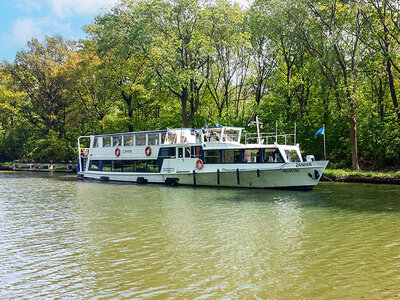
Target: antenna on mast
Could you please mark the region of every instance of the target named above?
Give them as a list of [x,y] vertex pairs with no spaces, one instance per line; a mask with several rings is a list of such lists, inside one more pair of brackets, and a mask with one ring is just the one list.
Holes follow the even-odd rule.
[[260,124],[262,129],[263,124],[261,121],[260,123],[257,114],[256,116],[256,121],[251,121],[250,126],[254,124],[258,125],[257,126],[257,134],[258,144],[261,144],[260,126]]

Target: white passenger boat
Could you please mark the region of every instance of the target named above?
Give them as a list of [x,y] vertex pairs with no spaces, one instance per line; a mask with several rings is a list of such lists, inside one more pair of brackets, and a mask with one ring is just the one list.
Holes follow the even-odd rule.
[[[107,181],[134,182],[143,184],[148,183],[161,183],[171,185],[213,186],[228,187],[265,188],[313,189],[319,181],[329,161],[315,161],[313,156],[309,154],[304,162],[299,147],[296,143],[296,134],[290,134],[278,135],[277,132],[270,134],[260,134],[257,122],[257,134],[242,133],[243,128],[231,127],[219,127],[195,129],[187,128],[159,130],[153,131],[83,136],[78,138],[79,156],[79,162],[77,168],[78,176],[82,177]],[[83,147],[85,138],[87,149]]]

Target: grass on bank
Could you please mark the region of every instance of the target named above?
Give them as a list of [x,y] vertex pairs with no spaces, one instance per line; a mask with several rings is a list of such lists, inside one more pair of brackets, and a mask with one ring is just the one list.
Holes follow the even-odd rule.
[[395,171],[397,172],[391,171],[387,172],[373,171],[356,171],[348,169],[327,169],[324,171],[324,175],[328,177],[343,178],[351,177],[370,178],[386,178],[391,179],[393,178],[400,179],[400,171]]

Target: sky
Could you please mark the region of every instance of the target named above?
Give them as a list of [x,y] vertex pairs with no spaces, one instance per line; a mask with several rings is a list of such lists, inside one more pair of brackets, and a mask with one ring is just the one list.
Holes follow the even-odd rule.
[[93,23],[94,17],[99,14],[103,13],[117,2],[117,0],[0,0],[0,62],[4,60],[13,61],[17,51],[25,49],[26,43],[33,37],[43,40],[44,35],[53,35],[60,34],[66,39],[71,39],[78,40],[85,37],[83,26]]
[[[103,13],[107,11],[119,1],[117,0],[0,0],[0,62],[5,60],[13,62],[16,52],[25,49],[26,44],[33,36],[42,41],[45,35],[53,36],[59,34],[66,39],[78,40],[86,37],[82,26],[92,24],[95,16]],[[246,0],[232,0],[243,4]]]

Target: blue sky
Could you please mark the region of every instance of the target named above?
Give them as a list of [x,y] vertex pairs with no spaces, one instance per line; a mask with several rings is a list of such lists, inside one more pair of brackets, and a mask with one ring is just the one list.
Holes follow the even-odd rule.
[[53,35],[60,34],[66,39],[72,39],[76,40],[86,37],[81,27],[92,23],[95,16],[103,12],[108,9],[118,1],[116,0],[0,0],[0,61],[6,60],[13,61],[15,57],[16,52],[25,48],[26,42],[34,36],[42,40],[45,35]]
[[[118,2],[118,0],[0,0],[0,62],[4,60],[13,61],[15,57],[16,52],[25,49],[26,43],[33,37],[43,40],[44,35],[53,35],[60,34],[66,39],[78,40],[86,37],[82,29],[84,25],[93,24],[94,17],[99,14],[103,13]],[[233,0],[244,5],[248,4],[248,0]]]

